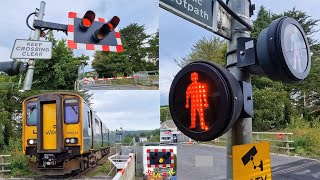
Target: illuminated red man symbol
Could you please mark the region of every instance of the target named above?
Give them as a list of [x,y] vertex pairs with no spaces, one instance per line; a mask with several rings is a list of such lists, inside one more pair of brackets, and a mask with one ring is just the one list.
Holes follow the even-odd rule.
[[204,108],[208,108],[207,95],[207,86],[204,84],[198,82],[198,73],[195,72],[191,73],[191,78],[192,82],[188,87],[186,91],[186,108],[189,108],[189,100],[191,96],[191,122],[190,129],[192,129],[196,128],[196,114],[198,111],[200,122],[200,126],[202,130],[208,130],[208,128],[205,123],[204,118]]

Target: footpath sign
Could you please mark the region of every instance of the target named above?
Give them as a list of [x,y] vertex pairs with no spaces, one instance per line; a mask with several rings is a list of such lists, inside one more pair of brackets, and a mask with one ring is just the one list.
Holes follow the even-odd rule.
[[11,57],[13,59],[51,59],[52,57],[52,42],[46,41],[25,40],[22,39],[16,39],[15,43],[12,50]]
[[160,7],[187,20],[210,31],[228,39],[232,38],[231,37],[231,33],[230,29],[231,25],[231,20],[230,16],[220,5],[216,0],[160,0],[159,3]]
[[233,179],[236,180],[270,180],[272,179],[271,172],[270,149],[270,144],[267,142],[261,142],[259,143],[249,144],[233,146],[232,149],[233,158],[232,156],[233,165]]

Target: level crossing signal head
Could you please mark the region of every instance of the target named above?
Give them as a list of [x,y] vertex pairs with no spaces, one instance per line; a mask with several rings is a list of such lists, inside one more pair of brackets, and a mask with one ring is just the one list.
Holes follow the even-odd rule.
[[20,73],[26,71],[28,66],[27,63],[23,63],[19,61],[15,60],[13,61],[4,61],[0,62],[0,72],[3,72],[10,76],[18,75]]
[[119,31],[116,29],[120,22],[120,18],[117,16],[113,16],[108,22],[103,18],[97,17],[93,11],[90,10],[85,13],[85,15],[81,16],[74,12],[69,12],[68,16],[69,20],[68,27],[68,42],[67,44],[69,48],[74,49],[98,50],[102,51],[121,52],[123,51],[123,48]]
[[243,105],[243,96],[241,86],[232,74],[225,69],[218,65],[207,61],[197,61],[187,65],[178,72],[171,85],[169,96],[169,107],[174,122],[181,132],[191,138],[198,141],[207,141],[215,139],[225,133],[237,120],[241,113]]
[[275,20],[266,28],[259,34],[256,47],[257,57],[259,64],[263,70],[264,74],[268,76],[271,80],[280,81],[288,83],[299,82],[305,79],[310,72],[311,64],[311,57],[309,45],[306,34],[301,26],[295,19],[288,17],[282,17]]

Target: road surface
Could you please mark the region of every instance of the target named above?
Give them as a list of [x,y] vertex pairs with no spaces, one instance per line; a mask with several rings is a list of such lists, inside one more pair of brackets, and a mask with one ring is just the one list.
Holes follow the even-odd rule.
[[[178,161],[177,167],[177,171],[178,179],[187,180],[222,180],[226,179],[226,148],[214,146],[197,144],[195,145],[178,145],[177,159]],[[320,180],[320,162],[319,160],[297,157],[290,157],[283,155],[279,155],[271,154],[272,174],[272,180]]]

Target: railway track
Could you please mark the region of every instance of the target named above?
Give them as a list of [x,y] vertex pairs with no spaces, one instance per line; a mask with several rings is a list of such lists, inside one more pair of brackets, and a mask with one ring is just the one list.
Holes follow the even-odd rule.
[[61,175],[52,176],[46,175],[33,178],[36,180],[44,180],[65,179],[69,180],[74,179],[85,179],[82,177],[88,174],[88,173],[93,171],[95,170],[102,165],[105,164],[108,159],[110,151],[109,150],[108,154],[101,158],[96,164],[85,170],[77,174],[73,174]]
[[95,170],[99,167],[106,163],[106,160],[107,162],[109,155],[108,157],[109,153],[108,152],[108,154],[99,160],[96,164],[85,170],[76,175],[66,179],[69,179],[67,180],[74,179],[83,179],[81,178],[90,172]]

